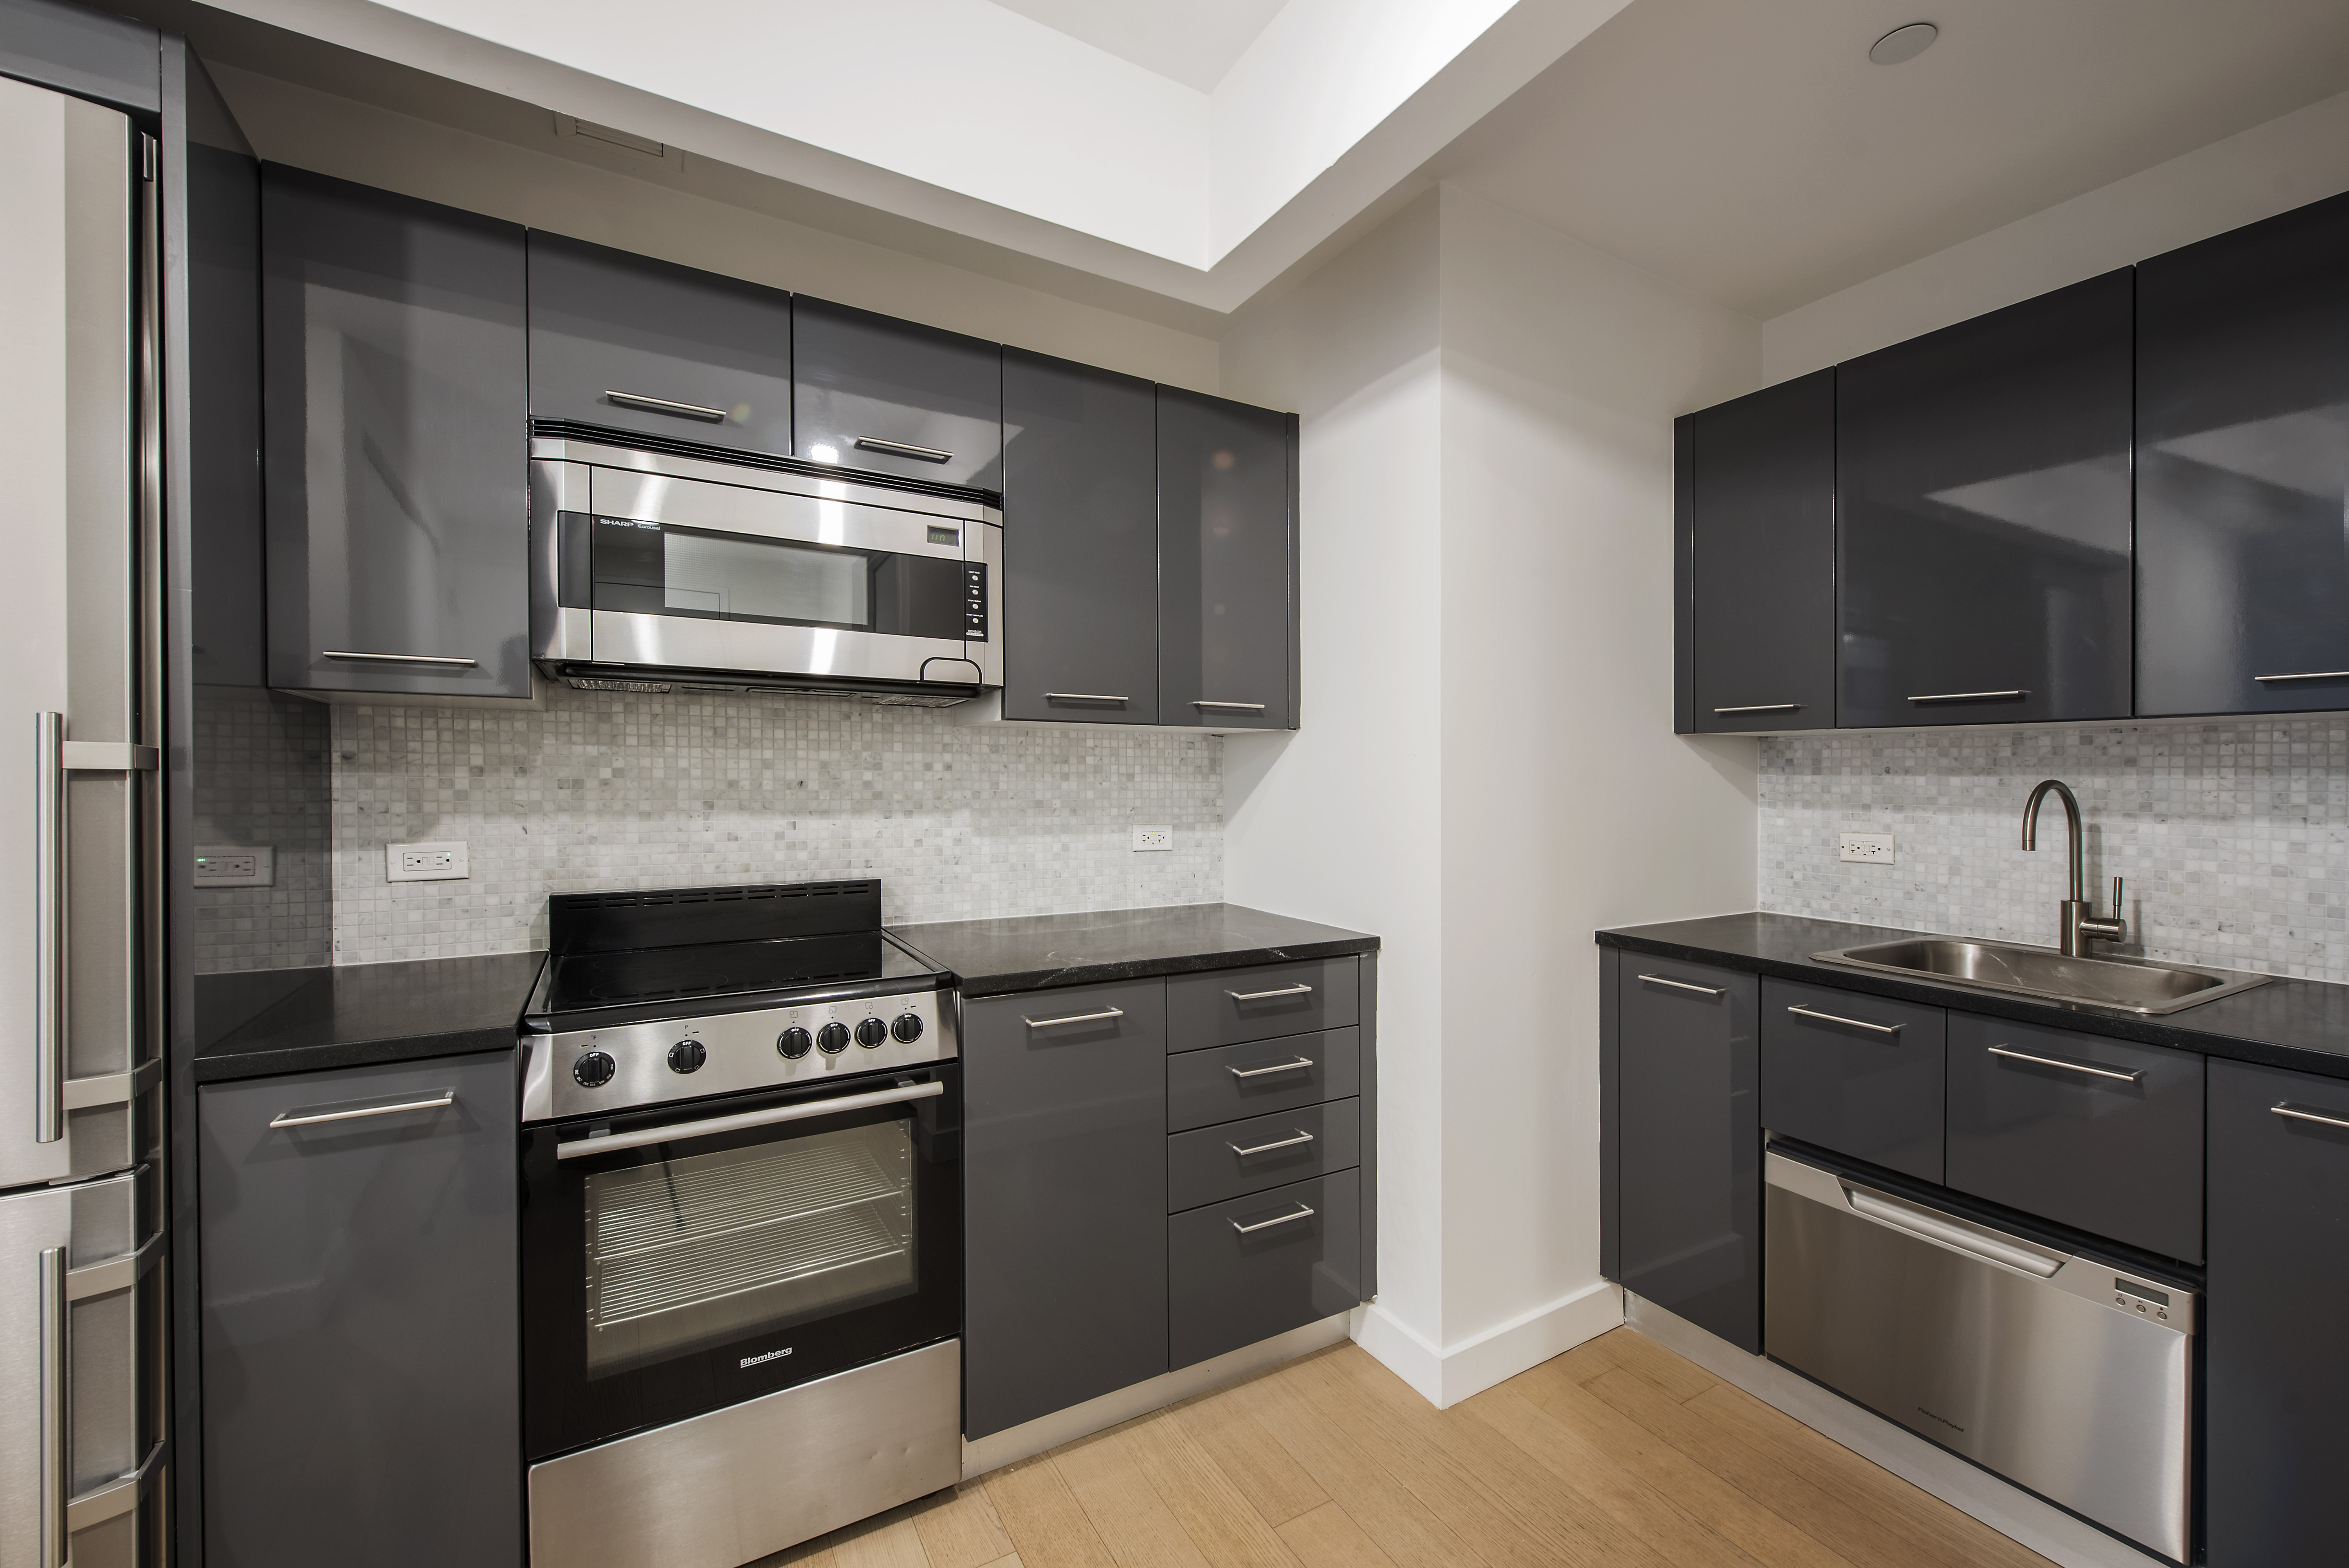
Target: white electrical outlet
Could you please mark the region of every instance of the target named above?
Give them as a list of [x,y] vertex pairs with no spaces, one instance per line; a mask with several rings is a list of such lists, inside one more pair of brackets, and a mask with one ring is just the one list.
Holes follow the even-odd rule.
[[194,883],[202,887],[233,886],[274,886],[274,849],[270,847],[224,846],[199,846],[195,852]]
[[1894,835],[1887,833],[1844,832],[1838,835],[1838,860],[1846,862],[1892,864],[1896,861]]
[[467,844],[463,841],[432,841],[387,845],[387,880],[393,882],[470,879]]
[[1132,851],[1137,852],[1171,851],[1173,844],[1173,830],[1171,826],[1158,825],[1154,826],[1138,826],[1132,829]]

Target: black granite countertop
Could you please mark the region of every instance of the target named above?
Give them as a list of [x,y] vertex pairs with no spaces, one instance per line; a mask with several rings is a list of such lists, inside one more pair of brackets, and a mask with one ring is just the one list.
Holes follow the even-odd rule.
[[2046,1002],[1854,970],[1813,960],[1813,953],[1913,936],[1918,933],[1765,913],[1752,913],[1600,931],[1596,941],[1606,946],[2025,1022],[2077,1030],[2341,1078],[2349,1078],[2349,986],[2279,976],[2258,987],[2161,1017],[2142,1016],[2075,1004]]
[[530,952],[407,962],[198,976],[196,1080],[202,1083],[515,1048],[520,1018],[545,955]]
[[973,997],[1375,952],[1381,943],[1373,936],[1226,903],[930,923],[890,927],[891,934],[959,977],[965,996]]

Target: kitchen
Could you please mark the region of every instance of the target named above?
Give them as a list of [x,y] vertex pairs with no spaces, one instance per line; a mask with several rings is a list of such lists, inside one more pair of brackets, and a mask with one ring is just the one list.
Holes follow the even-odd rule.
[[[78,146],[119,138],[116,315],[155,335],[105,346],[137,395],[26,407],[12,453],[130,527],[129,572],[59,549],[16,634],[44,728],[21,808],[26,1109],[72,1123],[70,1170],[8,1175],[7,1202],[114,1185],[112,1232],[32,1247],[7,1395],[47,1461],[8,1470],[25,1562],[385,1555],[506,1563],[1112,1557],[1459,1561],[1757,1553],[1756,1490],[1847,1560],[2320,1562],[2308,1490],[2268,1455],[2327,1451],[2267,1362],[2230,1363],[2229,1267],[2280,1301],[2323,1291],[2271,1251],[2323,1211],[2221,1226],[2268,1189],[2222,1170],[2221,1084],[2237,1070],[2324,1080],[2340,1030],[2343,756],[2323,625],[2340,542],[2219,560],[2164,479],[2235,473],[2338,511],[2342,456],[2324,273],[2344,167],[2338,19],[2280,3],[2263,30],[2189,16],[2115,43],[2089,15],[1946,25],[1821,5],[1777,27],[1691,4],[1541,8],[1442,41],[1350,114],[1361,151],[1267,160],[1213,244],[1152,229],[1195,210],[1173,162],[1147,213],[1085,181],[1160,104],[1117,21],[968,7],[1009,84],[1136,88],[1085,137],[886,149],[823,87],[754,110],[602,39],[364,6],[250,15],[159,0],[135,18],[11,0],[1,70]],[[1795,1168],[2135,1281],[2179,1398],[2063,1439],[2160,1492],[2151,1514],[1899,1416],[1879,1386],[1797,1344]],[[2158,428],[2160,280],[2298,223],[2279,252],[2317,273],[2296,337],[2186,366],[2186,393],[2270,377],[2291,396]],[[2264,977],[2164,1014],[1814,959],[1918,933],[2053,949],[2064,927],[2135,975]],[[2197,1083],[2152,1119],[1965,1099],[1959,1041],[2014,1051]],[[1844,1051],[1789,1099],[1778,987],[1941,1043],[1926,1101]],[[1299,43],[1310,8],[1262,5],[1166,104],[1230,106],[1285,71],[1355,69]],[[1996,519],[1997,568],[1868,551],[1873,496]],[[758,1206],[763,1181],[839,1191],[864,1241],[823,1267],[789,1255],[811,1212]],[[91,664],[80,592],[129,575],[138,665]],[[1682,996],[1640,974],[1722,991],[1723,1034],[1641,1033],[1630,1009]],[[1994,91],[2025,106],[1946,174],[1909,174]],[[1792,81],[1878,140],[1762,113]],[[2287,1318],[2264,1328],[2319,1401],[2339,1380]],[[1621,186],[1594,150],[1630,139],[1671,211]],[[2060,1157],[2066,1116],[2115,1143],[2110,1178]],[[131,1398],[110,1415],[84,1361],[119,1340]],[[628,1252],[656,1198],[709,1233]],[[2302,300],[2253,256],[2213,298]],[[1859,160],[1849,190],[1818,191],[1783,172],[1825,154]],[[1869,1546],[1844,1486],[1922,1532]],[[2101,83],[2095,131],[2064,121],[2065,72]],[[2058,498],[1941,491],[2057,469]],[[1656,1264],[1693,1246],[1720,1269],[1688,1295]],[[1961,672],[1962,654],[2046,649],[2044,668]],[[2304,645],[2224,644],[2227,626],[2306,627]],[[2042,1441],[2075,1429],[2027,1405],[1993,1412]],[[88,298],[89,268],[25,278]]]

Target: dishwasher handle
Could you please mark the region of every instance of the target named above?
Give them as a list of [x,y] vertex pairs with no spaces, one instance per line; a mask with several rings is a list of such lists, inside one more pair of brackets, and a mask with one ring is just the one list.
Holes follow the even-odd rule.
[[2051,1279],[2070,1257],[1900,1199],[1843,1181],[1841,1184],[1848,1206],[1857,1213],[1880,1223],[2043,1279]]

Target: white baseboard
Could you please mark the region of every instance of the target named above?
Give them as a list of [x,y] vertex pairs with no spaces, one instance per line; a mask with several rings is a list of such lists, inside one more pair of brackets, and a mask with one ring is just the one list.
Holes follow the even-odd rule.
[[964,1444],[964,1476],[966,1480],[1248,1377],[1347,1339],[1353,1314],[1338,1314],[1206,1361],[1165,1374]]
[[2151,1568],[2167,1561],[2138,1550],[1772,1361],[1755,1357],[1661,1307],[1626,1293],[1627,1321],[1630,1327],[2064,1568]]
[[1623,1321],[1622,1296],[1617,1284],[1603,1280],[1479,1334],[1448,1349],[1440,1349],[1374,1304],[1357,1310],[1358,1324],[1352,1336],[1362,1347],[1440,1409],[1452,1406],[1619,1326]]

